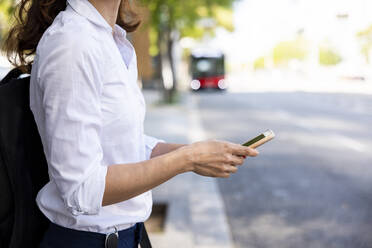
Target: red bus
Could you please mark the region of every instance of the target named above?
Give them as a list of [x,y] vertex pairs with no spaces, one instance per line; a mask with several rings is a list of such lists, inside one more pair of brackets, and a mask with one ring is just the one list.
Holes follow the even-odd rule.
[[225,78],[225,60],[223,52],[198,52],[193,52],[191,55],[191,65],[190,67],[192,80],[190,84],[191,89],[195,91],[201,89],[210,88],[224,90],[228,87]]

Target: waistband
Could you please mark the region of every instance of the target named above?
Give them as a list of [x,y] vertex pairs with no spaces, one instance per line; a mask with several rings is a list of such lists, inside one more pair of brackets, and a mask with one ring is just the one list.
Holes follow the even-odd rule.
[[[52,232],[57,233],[66,234],[69,236],[73,237],[77,237],[85,239],[95,240],[100,242],[104,242],[106,238],[106,234],[99,233],[86,231],[77,230],[64,227],[58,225],[53,223],[50,223],[50,227],[49,228]],[[118,231],[119,239],[120,240],[124,240],[129,236],[130,236],[134,235],[136,240],[140,241],[141,239],[143,226],[144,226],[143,222],[140,222],[127,229],[122,230]]]

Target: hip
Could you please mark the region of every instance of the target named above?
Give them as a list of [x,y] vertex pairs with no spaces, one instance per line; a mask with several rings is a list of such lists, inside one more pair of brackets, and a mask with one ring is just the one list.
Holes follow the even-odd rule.
[[[106,240],[106,234],[84,231],[76,230],[67,228],[51,223],[49,227],[44,236],[39,248],[63,248],[67,247],[72,248],[104,248]],[[143,224],[144,223],[140,222],[129,228],[124,230],[118,231],[118,248],[137,248],[142,236]]]
[[87,215],[83,214],[77,216],[72,214],[66,207],[61,197],[60,197],[57,189],[53,182],[49,182],[39,193],[36,200],[38,206],[41,211],[51,222],[61,226],[83,231],[101,233],[108,233],[112,231],[114,226],[119,230],[127,229],[133,225],[133,224],[146,221],[149,216],[150,216],[152,208],[152,200],[151,191],[146,192],[138,196],[123,202],[102,207],[97,215]]

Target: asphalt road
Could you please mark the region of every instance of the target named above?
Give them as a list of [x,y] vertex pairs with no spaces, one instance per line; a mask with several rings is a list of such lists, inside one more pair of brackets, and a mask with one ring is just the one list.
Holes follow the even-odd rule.
[[247,160],[237,173],[228,179],[219,179],[218,183],[225,203],[228,219],[236,247],[253,248],[357,248],[372,247],[372,95],[290,92],[262,93],[237,93],[202,92],[194,94],[198,101],[203,125],[208,137],[242,143],[269,127],[277,133],[276,139],[260,148],[260,157]]

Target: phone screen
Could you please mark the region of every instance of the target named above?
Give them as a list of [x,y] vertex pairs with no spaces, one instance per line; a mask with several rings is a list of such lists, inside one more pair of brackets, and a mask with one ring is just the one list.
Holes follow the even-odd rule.
[[243,144],[243,146],[249,146],[255,143],[264,138],[265,138],[265,135],[263,134],[262,134],[258,135],[258,136]]

